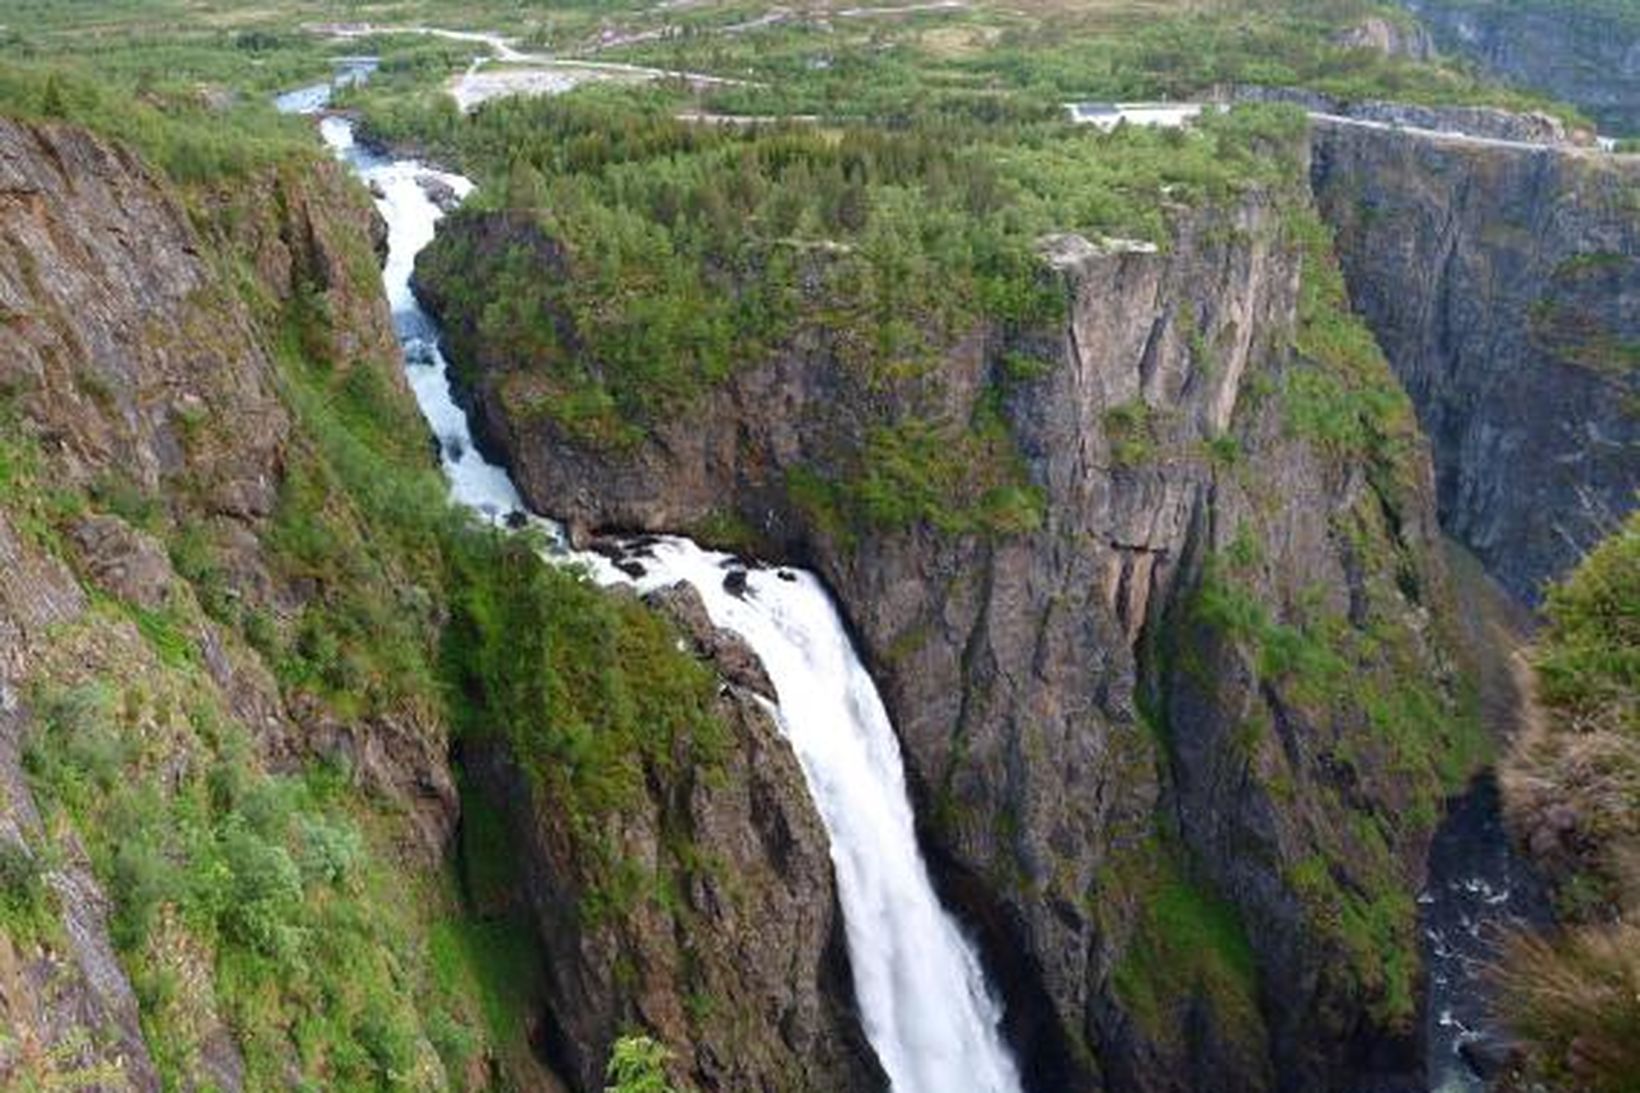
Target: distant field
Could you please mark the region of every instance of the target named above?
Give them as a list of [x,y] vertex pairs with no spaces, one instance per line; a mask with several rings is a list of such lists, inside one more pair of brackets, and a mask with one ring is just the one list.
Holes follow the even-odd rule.
[[[1342,96],[1553,106],[1516,92],[1505,92],[1463,70],[1419,64],[1334,45],[1336,33],[1370,16],[1403,18],[1372,0],[851,0],[789,5],[728,0],[673,0],[637,5],[611,0],[476,0],[381,0],[353,4],[305,0],[12,0],[0,22],[0,73],[9,65],[36,72],[22,83],[37,87],[47,67],[102,85],[132,89],[165,110],[188,110],[201,98],[220,109],[323,77],[337,55],[365,51],[382,55],[383,68],[372,89],[350,100],[367,113],[441,88],[487,49],[479,44],[400,34],[342,41],[319,33],[325,24],[346,23],[384,29],[430,26],[501,33],[531,53],[713,75],[733,82],[726,86],[670,89],[680,108],[760,116],[791,114],[894,121],[931,114],[995,121],[1047,115],[1068,99],[1195,99],[1239,82],[1305,86]],[[3,98],[24,113],[37,111],[16,88]]]

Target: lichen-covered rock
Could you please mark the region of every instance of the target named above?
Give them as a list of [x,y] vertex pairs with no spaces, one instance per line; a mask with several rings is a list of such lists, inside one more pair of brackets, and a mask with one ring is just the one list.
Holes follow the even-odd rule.
[[1414,61],[1429,61],[1436,57],[1435,45],[1428,31],[1417,20],[1387,18],[1383,16],[1372,16],[1338,33],[1334,39],[1339,45],[1349,48],[1368,49],[1392,58],[1402,58]]
[[70,531],[88,576],[109,593],[153,611],[163,607],[176,579],[170,561],[162,545],[151,536],[135,529],[117,516],[97,514],[81,518]]

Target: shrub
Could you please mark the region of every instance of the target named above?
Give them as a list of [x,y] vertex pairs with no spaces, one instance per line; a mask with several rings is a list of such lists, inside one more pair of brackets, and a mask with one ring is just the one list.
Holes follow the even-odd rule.
[[671,1055],[664,1046],[645,1035],[627,1034],[618,1038],[612,1046],[606,1074],[610,1084],[605,1087],[607,1093],[677,1093],[667,1077],[665,1065]]

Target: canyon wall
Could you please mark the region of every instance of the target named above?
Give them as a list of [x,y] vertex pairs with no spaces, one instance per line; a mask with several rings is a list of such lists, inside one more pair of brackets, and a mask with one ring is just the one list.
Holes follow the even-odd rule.
[[1640,24],[1632,7],[1617,0],[1522,0],[1405,0],[1405,6],[1430,29],[1443,52],[1475,60],[1486,71],[1508,82],[1547,93],[1579,107],[1598,122],[1602,130],[1620,136],[1634,134],[1640,123]]
[[[242,177],[177,186],[122,146],[67,125],[0,121],[0,863],[6,879],[0,906],[0,1083],[72,1083],[77,1088],[266,1088],[300,1079],[348,1088],[392,1080],[426,1088],[601,1088],[612,1041],[646,1027],[668,1046],[672,1076],[708,1089],[873,1089],[883,1084],[854,1012],[826,841],[793,756],[753,696],[769,692],[749,655],[710,629],[698,605],[672,594],[664,614],[634,603],[574,613],[582,640],[619,648],[661,679],[690,678],[702,699],[689,726],[715,742],[707,764],[684,733],[591,828],[527,768],[443,644],[450,628],[471,623],[474,599],[502,579],[546,580],[547,568],[522,541],[509,548],[452,513],[404,374],[378,271],[385,233],[362,188],[317,151],[253,167]],[[518,672],[588,675],[567,654],[508,639],[543,656]],[[559,576],[546,602],[605,605],[602,594]],[[625,903],[589,883],[614,847]],[[595,673],[599,685],[628,687],[633,669],[617,655]],[[558,691],[530,727],[557,731],[563,718]]]
[[1640,263],[1640,159],[1572,148],[1534,146],[1318,121],[1312,179],[1320,211],[1334,229],[1352,303],[1373,331],[1413,400],[1435,454],[1441,521],[1518,598],[1535,604],[1545,582],[1564,575],[1633,508],[1640,482]]
[[[421,291],[442,319],[482,435],[510,467],[531,506],[565,519],[581,537],[602,530],[687,530],[816,567],[833,587],[897,724],[926,848],[947,897],[981,938],[1029,1084],[1036,1089],[1356,1088],[1418,1072],[1412,899],[1443,788],[1464,770],[1468,734],[1438,552],[1429,461],[1405,399],[1365,333],[1342,313],[1342,290],[1295,164],[1293,185],[1178,214],[1165,249],[1062,235],[1042,240],[1042,275],[1063,294],[1064,323],[1013,333],[978,327],[912,375],[861,374],[814,325],[630,445],[599,446],[568,432],[538,404],[540,381],[527,352],[486,341],[481,321],[445,288],[483,284],[523,256],[545,276],[574,276],[573,259],[528,217],[502,211],[457,215],[417,268]],[[1015,458],[1030,499],[1001,519],[971,517],[974,495]],[[923,515],[908,519],[872,506],[886,491],[919,495]]]

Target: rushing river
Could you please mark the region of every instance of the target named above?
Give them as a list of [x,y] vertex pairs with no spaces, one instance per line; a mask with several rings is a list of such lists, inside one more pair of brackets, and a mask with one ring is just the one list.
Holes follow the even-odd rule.
[[1428,884],[1418,898],[1424,960],[1429,976],[1426,1023],[1429,1086],[1436,1093],[1478,1093],[1488,1087],[1489,1072],[1504,1049],[1504,1035],[1489,1011],[1492,993],[1486,974],[1497,956],[1497,944],[1505,929],[1544,925],[1553,917],[1541,880],[1514,850],[1504,827],[1498,785],[1490,773],[1478,777],[1463,795],[1452,802],[1431,846]]
[[[1016,1069],[999,1031],[1002,1010],[988,986],[975,949],[939,902],[917,844],[904,781],[899,745],[879,695],[857,656],[831,598],[816,577],[798,570],[756,568],[672,536],[632,545],[643,575],[635,579],[599,555],[564,555],[585,565],[602,584],[636,584],[642,591],[686,581],[700,593],[715,624],[740,634],[761,658],[780,699],[772,712],[799,759],[807,784],[828,832],[859,1006],[866,1033],[897,1093],[1014,1093],[1020,1088]],[[526,513],[507,471],[486,461],[474,444],[465,414],[453,398],[435,324],[417,303],[409,283],[415,257],[432,239],[441,211],[428,194],[427,182],[443,183],[460,199],[473,189],[469,180],[410,161],[383,159],[356,145],[350,120],[332,115],[320,121],[325,142],[371,186],[390,231],[384,281],[411,386],[439,445],[454,499],[496,522],[549,524]],[[325,96],[300,100],[303,112],[322,110]],[[746,577],[731,593],[724,580],[731,570]]]

